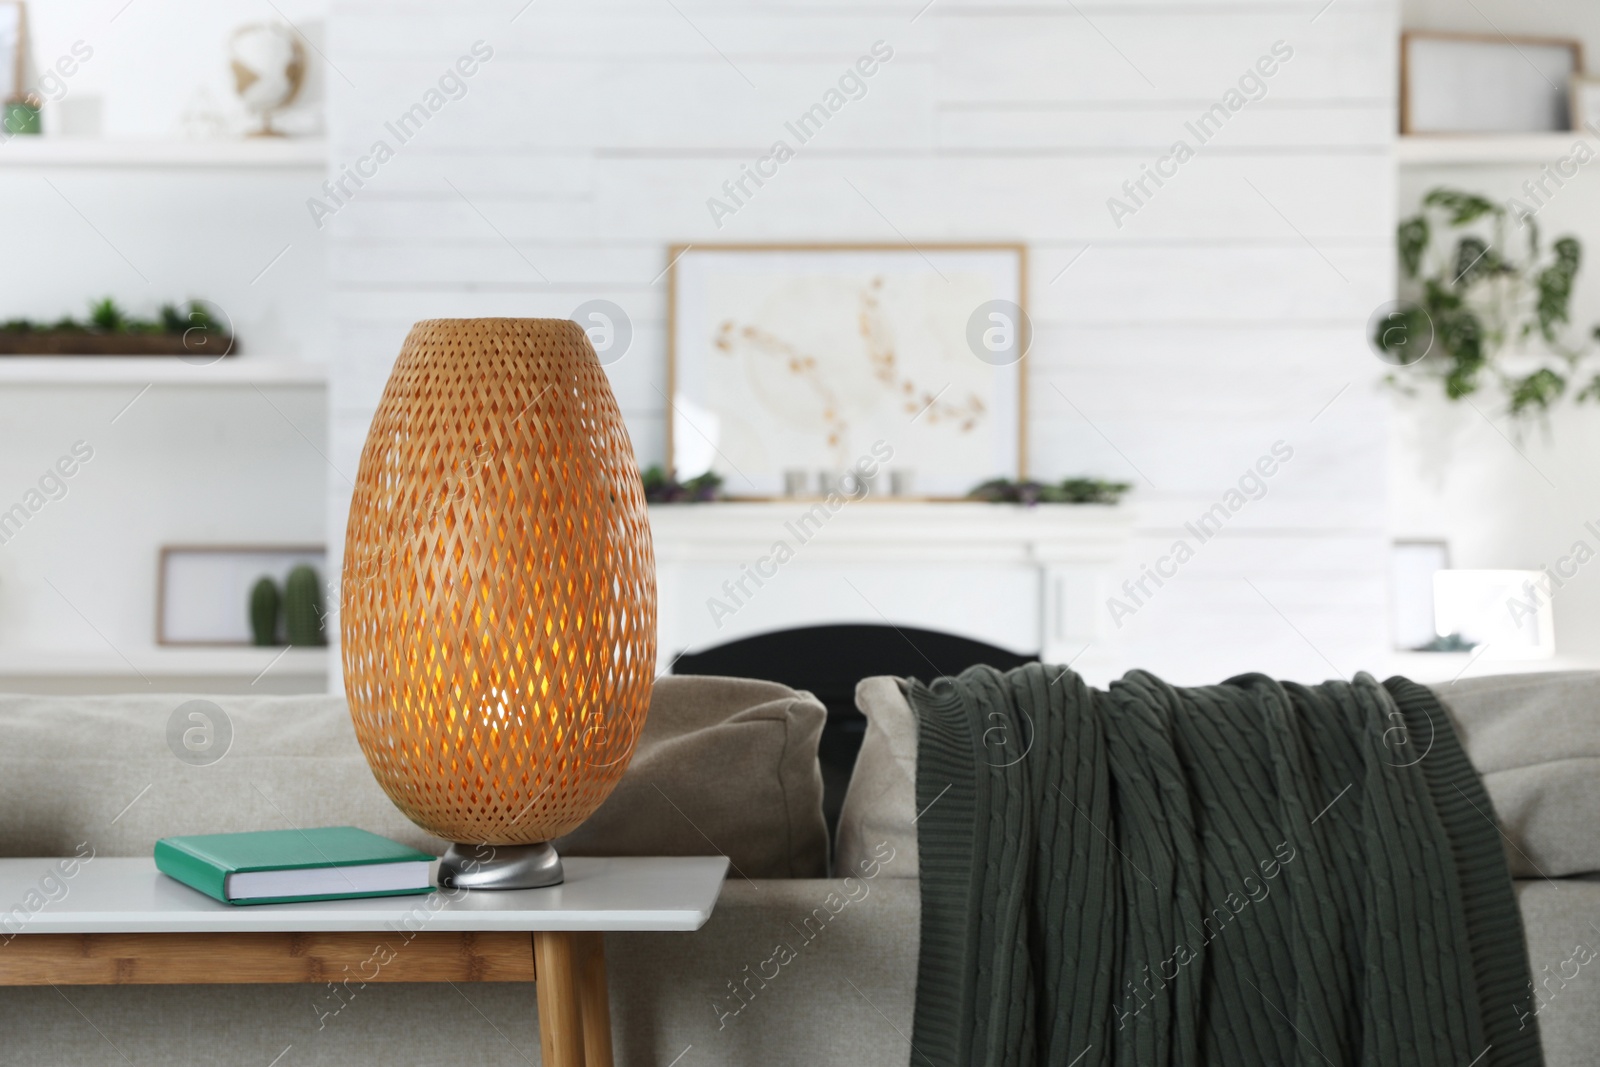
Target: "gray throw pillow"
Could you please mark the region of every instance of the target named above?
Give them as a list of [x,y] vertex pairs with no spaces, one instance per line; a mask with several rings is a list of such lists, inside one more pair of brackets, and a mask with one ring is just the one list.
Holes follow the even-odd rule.
[[816,753],[827,710],[812,696],[773,682],[707,676],[666,676],[655,681],[650,711],[625,776],[599,810],[576,831],[557,842],[558,851],[571,855],[728,855],[734,878],[820,878],[827,874],[827,833],[822,811],[822,783]]
[[903,692],[901,679],[885,676],[862,679],[856,689],[856,705],[869,722],[842,807],[835,855],[836,877],[861,877],[881,861],[885,876],[915,878],[920,871],[915,822],[917,739],[915,716]]

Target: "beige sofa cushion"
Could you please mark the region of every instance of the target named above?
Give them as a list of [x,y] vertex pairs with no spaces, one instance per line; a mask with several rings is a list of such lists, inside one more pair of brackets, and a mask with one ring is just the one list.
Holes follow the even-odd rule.
[[0,696],[0,855],[64,855],[85,841],[101,855],[149,855],[158,837],[182,834],[352,824],[438,854],[445,847],[402,816],[378,786],[359,749],[343,698],[331,696],[198,698],[179,694],[81,697]]
[[556,844],[566,854],[728,855],[737,878],[817,878],[827,874],[827,831],[822,812],[822,783],[816,753],[827,710],[812,696],[773,682],[705,676],[666,676],[656,681],[649,714],[623,781],[589,821]]
[[1515,876],[1530,878],[1600,872],[1600,672],[1553,672],[1485,677],[1433,687],[1454,716],[1467,753],[1482,775],[1508,843],[1507,857]]
[[917,730],[914,714],[905,697],[900,679],[881,675],[861,680],[856,689],[856,705],[867,719],[867,728],[842,807],[835,850],[835,872],[841,877],[863,870],[884,845],[898,858],[887,876],[914,878],[920,873],[916,828],[916,800]]
[[[79,697],[0,695],[0,855],[68,855],[84,842],[101,855],[149,855],[158,837],[182,834],[352,824],[437,854],[448,844],[423,833],[390,803],[365,763],[342,697],[214,697],[146,695]],[[811,698],[773,684],[717,679],[660,679],[634,763],[600,813],[567,841],[575,854],[727,854],[752,877],[814,876],[824,873],[826,849],[815,748],[825,710]]]

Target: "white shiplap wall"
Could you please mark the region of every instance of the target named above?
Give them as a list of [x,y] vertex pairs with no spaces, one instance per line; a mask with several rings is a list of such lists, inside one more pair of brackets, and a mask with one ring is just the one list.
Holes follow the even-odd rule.
[[[352,161],[479,38],[495,56],[328,224],[335,323],[329,540],[337,546],[365,429],[408,324],[425,316],[569,315],[580,302],[602,296],[626,308],[636,328],[632,351],[610,371],[643,464],[663,455],[665,284],[658,279],[670,242],[712,240],[1024,240],[1032,250],[1031,456],[1038,475],[1099,474],[1136,480],[1140,536],[1123,573],[1132,577],[1280,438],[1296,457],[1149,605],[1085,656],[1096,674],[1142,665],[1191,683],[1253,668],[1306,679],[1380,666],[1384,648],[1385,429],[1362,325],[1392,290],[1394,5],[1379,0],[1020,3],[708,3],[683,0],[489,0],[452,4],[333,0],[330,23],[333,160]],[[719,231],[705,201],[776,138],[878,39],[895,49],[863,99],[852,101]],[[1279,40],[1295,51],[1267,87],[1120,229],[1105,204]]]

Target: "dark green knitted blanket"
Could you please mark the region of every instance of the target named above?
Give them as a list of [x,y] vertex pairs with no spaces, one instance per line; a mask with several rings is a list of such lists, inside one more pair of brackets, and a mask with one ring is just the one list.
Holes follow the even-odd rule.
[[917,787],[923,932],[910,1062],[927,1067],[966,1065],[1301,1067],[1517,1067],[1543,1063],[1536,1031],[1514,1011],[1530,988],[1522,928],[1491,805],[1442,708],[1427,689],[1402,679],[1300,686],[1249,674],[1209,688],[1175,688],[1139,671],[1098,692],[1064,668],[1032,665],[1005,674],[983,666],[910,691],[920,730]]

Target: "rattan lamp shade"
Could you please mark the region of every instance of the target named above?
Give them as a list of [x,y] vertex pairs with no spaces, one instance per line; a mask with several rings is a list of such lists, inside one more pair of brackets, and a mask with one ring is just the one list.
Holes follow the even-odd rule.
[[538,319],[423,320],[412,328],[393,370],[366,439],[349,518],[341,583],[341,634],[346,691],[359,743],[380,784],[400,810],[428,832],[454,842],[519,845],[550,840],[574,829],[601,804],[624,772],[648,706],[655,659],[656,599],[652,542],[632,447],[610,386],[585,333],[571,321]]

